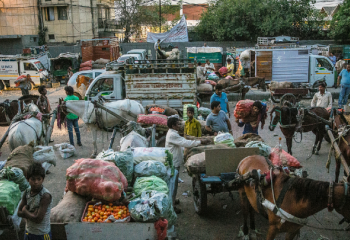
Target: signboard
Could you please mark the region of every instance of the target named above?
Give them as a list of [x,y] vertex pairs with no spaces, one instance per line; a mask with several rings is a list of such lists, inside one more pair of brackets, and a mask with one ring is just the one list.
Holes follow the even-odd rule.
[[185,17],[186,16],[183,16],[177,25],[174,26],[170,31],[163,33],[154,33],[148,32],[147,35],[147,42],[155,43],[159,38],[162,43],[176,42],[189,42],[188,38],[187,23]]

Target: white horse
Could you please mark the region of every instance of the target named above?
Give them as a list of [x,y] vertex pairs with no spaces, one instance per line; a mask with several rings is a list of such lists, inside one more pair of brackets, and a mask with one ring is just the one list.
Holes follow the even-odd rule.
[[[12,152],[17,147],[29,144],[32,141],[34,141],[34,145],[38,145],[41,140],[42,136],[43,126],[41,121],[33,117],[28,119],[13,123],[9,126],[10,130],[9,133],[8,138],[10,149]],[[35,111],[40,112],[39,108],[35,105],[35,104],[31,103],[24,108],[28,112],[33,112]]]
[[[93,104],[89,101],[77,100],[64,102],[66,107],[67,107],[67,111],[72,113],[80,117],[84,122],[92,131],[93,139],[94,150],[90,158],[95,158],[97,155],[97,142],[96,144],[97,136],[97,131],[99,128],[95,123],[97,122],[96,117],[95,109]],[[102,105],[108,109],[130,121],[137,121],[137,114],[143,114],[145,111],[142,105],[136,101],[127,99],[116,101],[110,102],[106,102]],[[103,124],[104,127],[111,128],[115,126],[121,122],[119,119],[103,110],[98,110],[101,114],[98,122]]]

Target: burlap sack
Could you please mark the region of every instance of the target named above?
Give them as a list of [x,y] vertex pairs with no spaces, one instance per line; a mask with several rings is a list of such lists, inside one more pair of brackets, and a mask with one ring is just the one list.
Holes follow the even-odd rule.
[[189,174],[198,173],[204,173],[206,172],[205,167],[206,167],[205,156],[205,152],[201,152],[203,153],[196,154],[190,157],[185,164],[185,168],[186,167]]
[[202,141],[202,144],[200,145],[213,145],[214,143],[214,137],[216,136],[206,136],[198,137],[190,136],[186,135],[185,138],[189,140],[197,140]]
[[6,163],[5,167],[15,167],[20,168],[23,172],[24,176],[27,176],[27,171],[30,165],[32,165],[34,162],[33,154],[34,150],[34,142],[32,142],[27,145],[21,146],[20,146],[14,149],[9,156]]
[[290,82],[279,82],[271,81],[270,86],[270,90],[274,91],[275,89],[280,88],[292,88],[292,83]]
[[248,133],[246,134],[245,134],[240,137],[235,139],[234,142],[237,148],[238,147],[245,147],[246,144],[252,141],[259,141],[264,142],[264,141],[259,135],[252,133]]
[[51,223],[61,223],[76,222],[80,222],[85,207],[88,200],[85,198],[77,194],[70,191],[68,191],[64,196],[62,200],[59,202],[57,206],[51,209],[51,213],[50,218]]

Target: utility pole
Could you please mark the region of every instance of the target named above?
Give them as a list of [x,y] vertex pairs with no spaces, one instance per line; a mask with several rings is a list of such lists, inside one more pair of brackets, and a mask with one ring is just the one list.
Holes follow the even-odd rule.
[[159,33],[161,33],[161,0],[159,0]]

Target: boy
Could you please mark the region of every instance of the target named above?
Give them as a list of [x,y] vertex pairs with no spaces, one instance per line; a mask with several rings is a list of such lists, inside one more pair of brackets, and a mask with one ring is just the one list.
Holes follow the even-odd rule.
[[44,114],[49,114],[51,111],[51,109],[48,97],[46,96],[47,92],[46,87],[47,86],[43,85],[38,88],[38,92],[41,94],[37,101],[37,106],[38,106],[40,111]]
[[18,216],[26,219],[26,226],[24,240],[51,240],[52,238],[50,223],[50,213],[52,206],[52,197],[49,191],[42,185],[45,177],[45,169],[38,163],[33,163],[29,168],[27,172],[27,179],[31,187],[25,190],[19,208],[18,212]]
[[188,119],[185,123],[184,133],[185,137],[187,135],[196,137],[200,137],[202,136],[201,129],[201,125],[198,120],[197,121],[194,117],[194,108],[192,107],[188,107],[187,109],[187,113]]
[[230,132],[232,135],[232,131],[231,124],[228,117],[225,112],[221,110],[221,106],[219,101],[214,101],[211,103],[211,107],[212,111],[207,118],[205,127],[207,131],[212,132],[216,136],[220,131],[223,132]]
[[[67,119],[67,125],[69,136],[70,144],[74,146],[73,127],[74,125],[74,129],[77,137],[77,142],[78,146],[82,146],[79,128],[78,123],[79,117],[76,115],[72,113],[68,113],[66,117]],[[64,101],[79,100],[79,98],[78,97],[73,95],[74,94],[74,90],[71,86],[67,86],[66,85],[65,90],[67,96],[64,100]]]

